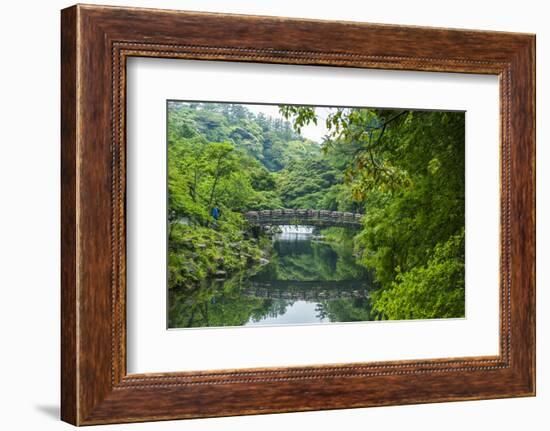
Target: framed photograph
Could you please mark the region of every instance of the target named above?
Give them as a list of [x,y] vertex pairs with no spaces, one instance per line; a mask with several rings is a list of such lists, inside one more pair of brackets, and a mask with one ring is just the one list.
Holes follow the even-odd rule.
[[535,39],[534,35],[82,5],[62,10],[62,347],[62,420],[83,425],[528,396],[535,395]]

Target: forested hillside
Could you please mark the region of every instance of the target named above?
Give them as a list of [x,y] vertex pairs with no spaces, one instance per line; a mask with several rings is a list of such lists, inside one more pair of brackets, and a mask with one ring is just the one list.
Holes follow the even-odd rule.
[[312,155],[319,154],[319,144],[305,139],[299,134],[294,131],[290,123],[280,118],[273,119],[262,114],[255,115],[244,106],[239,104],[217,103],[197,103],[169,102],[169,139],[200,137],[207,142],[224,142],[232,144],[236,150],[241,151],[260,162],[268,171],[275,172],[281,170],[291,162]]

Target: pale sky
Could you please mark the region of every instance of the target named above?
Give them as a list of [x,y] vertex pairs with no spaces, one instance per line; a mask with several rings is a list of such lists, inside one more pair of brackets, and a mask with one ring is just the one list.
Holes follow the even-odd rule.
[[[327,134],[327,130],[325,126],[325,120],[331,109],[331,108],[320,107],[315,109],[318,116],[318,125],[311,123],[301,129],[301,135],[308,139],[321,143],[323,137]],[[275,119],[279,118],[284,120],[284,117],[280,114],[278,105],[256,105],[242,104],[248,109],[255,114],[263,113],[264,115],[269,116]]]

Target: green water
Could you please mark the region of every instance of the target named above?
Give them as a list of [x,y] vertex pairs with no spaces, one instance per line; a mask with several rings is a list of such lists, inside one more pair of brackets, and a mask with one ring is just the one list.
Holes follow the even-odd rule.
[[315,235],[308,228],[287,226],[274,236],[269,263],[261,267],[234,275],[229,279],[205,281],[193,291],[170,289],[168,327],[173,328],[306,324],[363,321],[371,320],[369,293],[372,289],[372,275],[356,263],[352,251],[351,243],[329,243]]

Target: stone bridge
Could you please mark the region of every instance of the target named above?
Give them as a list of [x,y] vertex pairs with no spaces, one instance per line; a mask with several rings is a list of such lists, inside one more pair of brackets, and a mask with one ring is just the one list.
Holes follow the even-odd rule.
[[302,209],[279,209],[275,210],[248,211],[244,213],[246,219],[252,226],[285,225],[303,225],[321,227],[327,227],[334,226],[341,227],[360,228],[363,215],[355,213],[324,210]]

